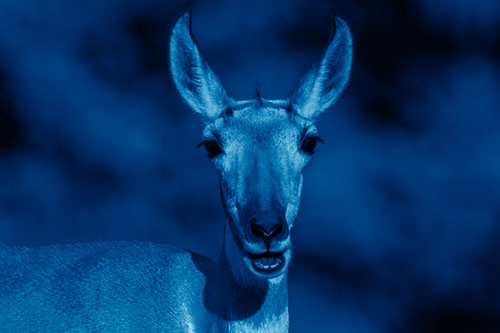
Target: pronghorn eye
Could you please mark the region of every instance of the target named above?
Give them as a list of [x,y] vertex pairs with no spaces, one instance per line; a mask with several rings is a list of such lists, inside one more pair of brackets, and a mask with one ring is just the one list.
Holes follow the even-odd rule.
[[217,141],[213,140],[205,140],[200,143],[199,146],[203,145],[208,154],[209,158],[213,158],[222,153],[222,150]]
[[308,136],[310,137],[306,137],[302,142],[300,149],[306,153],[309,154],[313,154],[315,151],[316,146],[318,141],[322,143],[322,139],[316,136]]

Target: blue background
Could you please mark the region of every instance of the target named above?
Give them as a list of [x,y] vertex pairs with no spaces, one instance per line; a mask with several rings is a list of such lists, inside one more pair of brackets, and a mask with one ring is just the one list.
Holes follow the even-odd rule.
[[500,5],[497,0],[319,1],[306,0],[202,1],[131,1],[0,0],[0,241],[20,246],[100,240],[140,240],[172,243],[217,259],[222,242],[223,213],[219,200],[216,172],[210,167],[204,152],[195,148],[201,137],[202,122],[180,99],[170,77],[167,59],[169,34],[177,16],[192,8],[193,32],[212,67],[234,99],[252,99],[258,81],[265,98],[286,98],[309,67],[318,59],[330,35],[334,12],[350,24],[356,45],[351,83],[337,104],[319,119],[319,131],[325,141],[305,173],[303,200],[294,232],[295,257],[290,268],[290,314],[292,331],[387,332],[485,331],[500,327]]

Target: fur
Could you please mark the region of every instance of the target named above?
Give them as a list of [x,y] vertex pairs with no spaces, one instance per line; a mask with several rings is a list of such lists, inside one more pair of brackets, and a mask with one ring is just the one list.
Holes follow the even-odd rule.
[[[221,198],[226,217],[223,249],[218,264],[198,254],[167,245],[135,242],[106,242],[49,246],[30,248],[0,246],[0,329],[9,332],[74,332],[79,331],[102,332],[203,332],[230,331],[281,332],[288,331],[288,312],[287,269],[292,253],[290,234],[297,214],[302,188],[302,172],[313,154],[300,147],[305,137],[315,138],[317,134],[314,122],[318,115],[332,105],[346,86],[352,61],[352,41],[348,27],[342,19],[335,18],[335,33],[322,58],[305,77],[288,100],[265,100],[260,94],[250,101],[235,101],[229,97],[199,50],[190,30],[191,14],[185,14],[175,24],[170,43],[170,59],[172,76],[182,98],[205,119],[204,142],[220,145],[220,152],[210,160],[219,173]],[[252,266],[252,256],[270,252],[282,253],[284,263],[274,275],[265,275]],[[267,241],[252,238],[249,226],[253,220],[272,227],[278,221],[284,225],[277,236]]]

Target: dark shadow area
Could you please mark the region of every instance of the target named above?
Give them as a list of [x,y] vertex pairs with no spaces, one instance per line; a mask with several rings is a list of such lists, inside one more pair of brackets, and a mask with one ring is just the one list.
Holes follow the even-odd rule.
[[[203,295],[205,308],[212,313],[218,318],[225,321],[238,320],[243,320],[253,315],[261,309],[268,291],[268,284],[245,286],[241,286],[235,279],[232,273],[224,269],[220,270],[214,263],[209,261],[204,257],[193,252],[192,257],[193,262],[199,271],[203,273],[206,278],[206,282]],[[229,267],[224,255],[220,265],[223,267]],[[229,314],[229,309],[233,310]]]

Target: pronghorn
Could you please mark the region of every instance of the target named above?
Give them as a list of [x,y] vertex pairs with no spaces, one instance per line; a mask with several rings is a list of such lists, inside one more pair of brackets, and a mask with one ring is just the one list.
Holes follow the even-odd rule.
[[206,125],[201,143],[219,174],[222,205],[226,216],[223,246],[218,264],[195,253],[168,245],[132,242],[103,242],[27,248],[0,246],[0,330],[8,332],[65,332],[88,331],[138,332],[153,331],[178,332],[250,331],[279,332],[289,331],[287,269],[292,256],[290,234],[299,206],[304,168],[308,163],[320,138],[314,124],[317,117],[337,100],[348,82],[352,60],[352,38],[347,24],[337,16],[334,20],[334,33],[320,61],[314,65],[287,100],[268,100],[258,96],[253,100],[236,101],[229,96],[203,57],[191,33],[190,14],[185,14],[175,23],[170,42],[170,63],[173,80],[182,97],[193,110],[201,115]]

